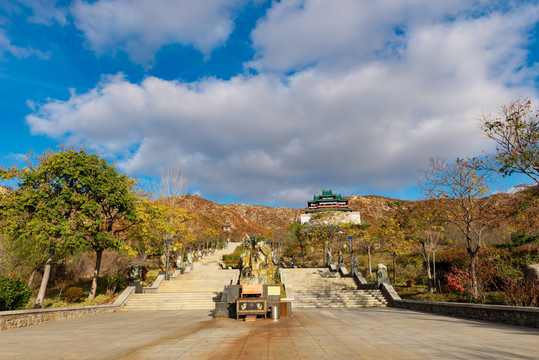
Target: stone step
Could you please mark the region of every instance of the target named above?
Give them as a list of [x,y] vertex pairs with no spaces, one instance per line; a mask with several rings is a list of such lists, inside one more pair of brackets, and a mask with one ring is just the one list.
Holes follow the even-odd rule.
[[170,310],[193,309],[213,309],[215,305],[215,300],[219,299],[221,294],[219,293],[170,293],[166,294],[156,293],[150,294],[134,294],[123,309],[128,311],[135,310]]
[[314,304],[303,304],[299,305],[297,304],[293,305],[297,308],[301,308],[305,309],[310,308],[357,308],[378,307],[385,307],[385,305],[379,304],[354,304],[350,305],[348,304],[335,303],[331,304],[320,304],[322,305]]
[[375,299],[366,299],[346,300],[324,299],[295,299],[294,301],[294,305],[301,304],[378,304],[381,302]]
[[316,301],[320,300],[335,301],[353,301],[364,300],[383,301],[387,300],[376,297],[368,295],[348,296],[327,296],[305,295],[307,296],[294,295],[294,301]]
[[294,306],[298,308],[350,307],[365,307],[386,306],[387,302],[379,290],[364,290],[357,289],[353,290],[294,290]]
[[210,280],[176,280],[178,281],[164,282],[158,290],[158,293],[174,293],[197,292],[206,292],[223,291],[224,285],[230,285],[230,281]]

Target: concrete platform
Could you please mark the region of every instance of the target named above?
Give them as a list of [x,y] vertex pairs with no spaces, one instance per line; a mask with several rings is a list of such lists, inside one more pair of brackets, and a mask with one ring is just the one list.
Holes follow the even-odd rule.
[[0,359],[7,359],[242,359],[476,359],[537,359],[539,352],[539,329],[535,329],[453,318],[390,308],[362,308],[358,309],[335,309],[295,310],[295,317],[278,321],[258,319],[254,322],[247,322],[230,319],[215,319],[205,310],[144,312],[124,312],[8,330],[0,332]]

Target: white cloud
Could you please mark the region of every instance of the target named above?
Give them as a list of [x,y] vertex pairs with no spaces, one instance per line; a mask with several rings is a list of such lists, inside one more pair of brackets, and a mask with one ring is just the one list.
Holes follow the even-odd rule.
[[71,7],[71,12],[75,20],[75,24],[84,34],[91,48],[98,53],[114,53],[119,49],[127,52],[134,62],[145,64],[151,63],[156,52],[164,45],[178,43],[192,46],[207,55],[216,47],[224,43],[233,29],[234,10],[245,4],[248,0],[207,0],[201,1],[179,0],[100,0],[90,3],[85,1],[77,0]]
[[20,3],[26,7],[30,8],[33,12],[32,16],[28,17],[27,21],[39,24],[50,25],[54,23],[57,23],[61,25],[67,25],[67,13],[66,9],[58,6],[58,0],[19,0]]
[[[176,163],[185,169],[191,189],[200,191],[207,196],[228,194],[237,196],[239,200],[256,202],[289,201],[291,205],[300,206],[296,201],[307,193],[307,199],[324,187],[331,187],[337,191],[348,189],[357,194],[360,188],[392,190],[413,186],[430,156],[456,157],[475,154],[487,146],[475,123],[481,111],[494,111],[517,94],[534,94],[534,90],[521,84],[523,78],[536,76],[525,65],[526,31],[537,21],[537,8],[530,7],[520,12],[488,15],[433,23],[425,21],[407,29],[405,41],[399,45],[398,56],[378,57],[361,56],[341,68],[339,59],[324,59],[324,64],[307,68],[285,77],[264,73],[252,76],[237,76],[227,81],[211,78],[189,83],[146,77],[140,84],[128,82],[122,75],[105,77],[96,88],[84,94],[73,94],[68,101],[51,101],[40,105],[27,121],[33,133],[53,136],[68,142],[77,141],[119,159],[122,167],[132,174],[155,175],[160,167]],[[287,3],[298,7],[293,12],[308,11],[307,1],[301,9],[298,2],[274,3],[275,9]],[[284,69],[299,63],[291,56],[274,68]],[[258,59],[261,70],[269,63],[269,52]],[[309,62],[322,55],[308,56],[308,52],[298,57]],[[326,53],[336,49],[328,45]],[[345,53],[344,44],[337,50]]]
[[316,64],[320,66],[329,64],[341,66],[391,57],[398,57],[399,53],[407,44],[409,34],[431,24],[450,23],[456,19],[470,20],[486,11],[490,11],[497,6],[499,2],[488,0],[449,0],[443,1],[421,0],[379,0],[375,1],[367,0],[292,0],[274,3],[264,19],[260,20],[252,34],[253,43],[257,51],[256,59],[246,65],[261,70],[271,70],[284,71],[295,70]]
[[49,57],[49,55],[41,51],[34,49],[30,47],[22,47],[14,45],[11,41],[7,34],[4,30],[0,28],[0,60],[6,55],[4,54],[9,54],[18,59],[27,58],[31,56],[36,56],[40,58],[45,59]]

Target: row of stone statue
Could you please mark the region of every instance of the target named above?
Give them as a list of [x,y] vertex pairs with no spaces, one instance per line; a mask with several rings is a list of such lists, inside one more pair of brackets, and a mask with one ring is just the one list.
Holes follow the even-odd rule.
[[[212,254],[212,249],[205,249],[201,250],[195,250],[197,251],[192,250],[187,253],[185,257],[187,261],[184,261],[181,255],[174,259],[175,255],[171,254],[170,263],[168,264],[175,264],[177,269],[181,269],[185,266],[186,268],[190,267],[192,268],[194,261],[199,261],[206,256]],[[166,254],[162,254],[160,258],[161,271],[165,271],[166,267]]]
[[[326,258],[326,266],[328,266],[335,265],[331,251],[327,251]],[[359,261],[357,257],[353,255],[351,267],[352,272],[354,272],[354,270],[359,270]],[[338,253],[338,262],[337,266],[338,268],[346,266],[344,264],[344,258],[341,250]]]

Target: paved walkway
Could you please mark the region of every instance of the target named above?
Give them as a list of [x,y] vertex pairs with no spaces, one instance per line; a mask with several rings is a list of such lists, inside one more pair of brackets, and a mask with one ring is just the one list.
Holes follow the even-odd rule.
[[363,309],[331,309],[297,310],[294,318],[282,319],[277,321],[258,319],[254,322],[247,322],[230,319],[215,319],[205,310],[146,312],[123,312],[81,319],[45,324],[0,332],[0,359],[219,359],[340,359],[537,359],[539,355],[539,330],[535,329],[460,319],[390,308],[367,308]]

